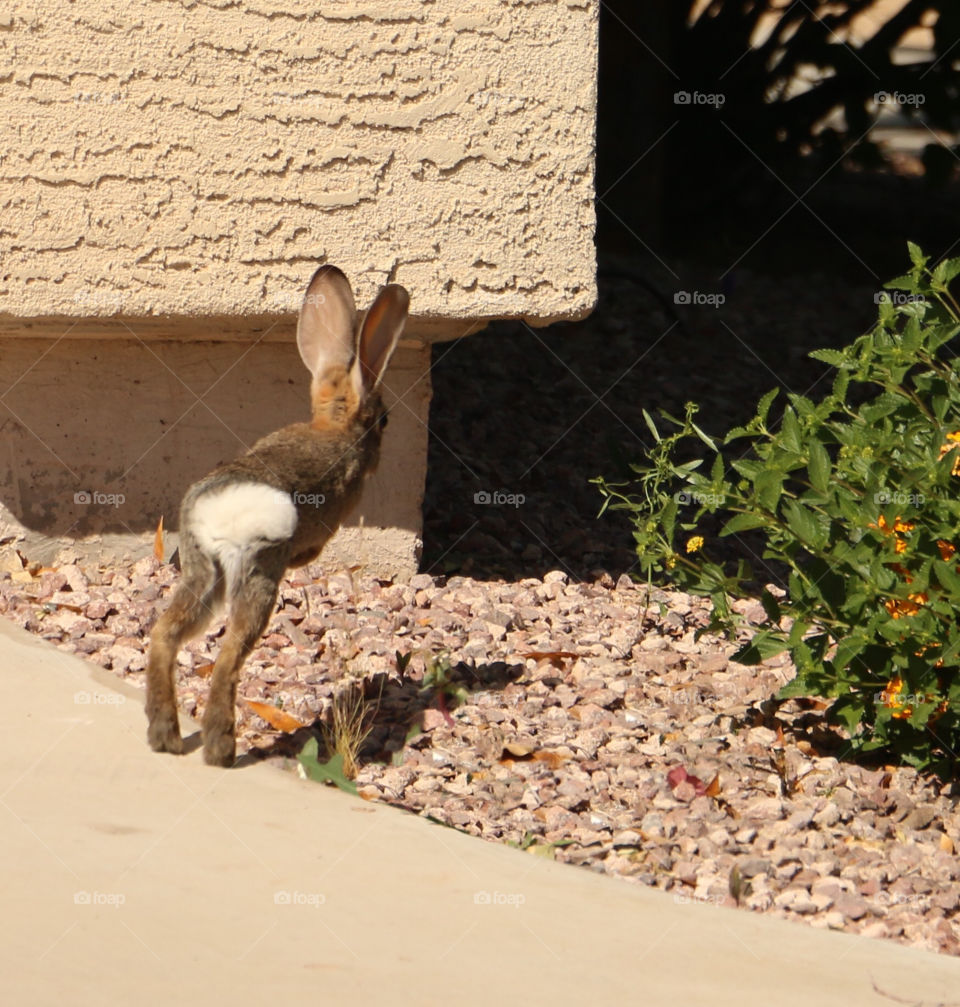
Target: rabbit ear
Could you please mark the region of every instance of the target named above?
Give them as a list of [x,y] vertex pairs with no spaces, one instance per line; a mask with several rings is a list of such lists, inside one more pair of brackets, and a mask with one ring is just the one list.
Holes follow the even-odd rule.
[[409,304],[409,295],[405,288],[397,284],[390,284],[382,288],[365,316],[358,336],[357,358],[354,365],[354,381],[361,396],[369,395],[379,384],[394,351],[407,319]]
[[302,361],[315,378],[337,365],[349,367],[355,351],[356,306],[349,282],[342,271],[331,265],[323,265],[315,272],[308,286],[300,312],[297,329],[297,342]]

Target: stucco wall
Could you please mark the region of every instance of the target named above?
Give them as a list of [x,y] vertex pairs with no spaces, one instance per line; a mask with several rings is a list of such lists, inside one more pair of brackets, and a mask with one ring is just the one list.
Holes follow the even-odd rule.
[[462,336],[491,318],[518,316],[537,324],[584,315],[595,303],[593,180],[597,0],[338,0],[3,0],[0,23],[0,537],[25,535],[33,555],[50,556],[63,536],[113,557],[149,551],[158,517],[174,532],[180,497],[190,482],[272,429],[307,416],[307,378],[293,347],[293,324],[306,282],[318,263],[332,261],[349,275],[362,307],[387,280],[404,284],[412,295],[411,321],[384,383],[395,413],[385,436],[380,471],[367,484],[358,509],[324,552],[330,564],[373,567],[387,576],[409,575],[418,565],[428,422],[430,340]]
[[296,309],[310,265],[325,259],[342,266],[366,301],[386,279],[406,284],[413,296],[414,327],[427,335],[458,335],[470,319],[522,315],[537,323],[585,314],[595,301],[593,178],[597,3],[593,0],[417,0],[318,2],[314,0],[39,0],[4,0],[0,22],[0,316],[280,315]]

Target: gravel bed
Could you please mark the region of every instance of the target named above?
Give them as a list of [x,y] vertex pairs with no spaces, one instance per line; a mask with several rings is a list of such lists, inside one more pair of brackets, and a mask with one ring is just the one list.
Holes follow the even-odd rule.
[[[793,669],[781,658],[750,669],[729,659],[733,646],[708,635],[694,638],[709,616],[703,600],[635,585],[628,576],[579,583],[560,570],[512,582],[418,575],[407,585],[300,572],[283,584],[277,615],[246,667],[239,694],[245,699],[276,705],[307,726],[328,720],[334,693],[363,681],[372,723],[357,780],[361,796],[400,806],[470,834],[672,892],[676,900],[742,908],[954,954],[960,950],[960,818],[951,787],[911,770],[849,765],[843,733],[825,724],[819,702],[772,699]],[[144,558],[127,571],[83,572],[66,553],[54,568],[32,577],[25,569],[0,575],[0,615],[59,646],[142,685],[149,627],[177,579],[175,568]],[[280,735],[241,701],[238,716],[239,749],[289,764],[315,728]],[[184,648],[179,669],[180,708],[197,718],[203,711],[220,629]],[[424,673],[437,656],[451,663],[445,695],[423,685]],[[741,606],[748,621],[763,618],[758,602]],[[397,669],[397,652],[413,654],[402,676]]]
[[[768,279],[737,269],[720,280],[690,262],[656,273],[623,261],[605,264],[600,309],[589,320],[537,332],[516,321],[436,349],[422,572],[406,585],[306,568],[288,576],[268,632],[246,664],[240,696],[279,707],[306,726],[290,735],[277,732],[241,701],[238,715],[239,749],[295,767],[293,756],[329,716],[335,693],[362,683],[372,716],[357,781],[362,796],[400,806],[476,836],[671,892],[678,901],[733,906],[953,954],[960,950],[960,823],[955,786],[905,768],[851,765],[844,733],[826,723],[820,702],[773,698],[794,671],[782,656],[750,669],[729,659],[736,645],[696,631],[708,622],[706,602],[686,595],[636,584],[629,523],[622,513],[596,520],[600,499],[589,477],[627,473],[648,439],[640,410],[680,412],[688,398],[704,404],[698,421],[713,433],[750,417],[757,397],[776,384],[816,395],[826,371],[805,357],[809,349],[848,343],[874,318],[873,289],[832,274]],[[172,565],[146,558],[127,568],[83,569],[68,546],[49,569],[26,568],[12,537],[0,538],[0,617],[141,685],[148,634],[179,576]],[[222,625],[180,654],[178,692],[182,711],[201,717]],[[760,580],[776,581],[749,538],[733,538],[724,548],[754,560]],[[674,292],[724,292],[723,307],[676,305]],[[423,685],[424,674],[442,658],[451,664],[445,692]],[[762,618],[759,602],[741,605],[748,621]],[[401,675],[396,653],[412,655]]]

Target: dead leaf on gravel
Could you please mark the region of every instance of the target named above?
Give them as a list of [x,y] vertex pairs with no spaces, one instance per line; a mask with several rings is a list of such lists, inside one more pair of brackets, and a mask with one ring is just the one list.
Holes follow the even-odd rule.
[[568,659],[576,659],[580,656],[574,652],[562,651],[533,651],[521,654],[522,659],[532,659],[538,662],[542,662],[546,661],[554,667],[559,669],[563,669],[563,660]]
[[517,758],[523,758],[531,755],[534,751],[533,747],[520,744],[519,743],[509,742],[504,745],[504,752]]
[[676,790],[681,783],[686,783],[692,786],[697,796],[703,796],[706,794],[707,786],[701,779],[688,773],[686,769],[682,766],[678,766],[667,773],[667,780],[671,790]]
[[509,764],[514,761],[530,761],[543,762],[552,769],[557,770],[567,757],[558,752],[549,750],[536,750],[530,746],[523,745],[518,743],[508,743],[503,746],[503,753],[498,761]]
[[153,550],[154,556],[159,563],[163,563],[164,559],[164,542],[163,517],[161,514],[156,530],[154,539]]
[[950,836],[945,833],[941,835],[939,842],[939,849],[944,852],[950,854],[954,852],[954,843]]
[[719,779],[719,774],[717,774],[705,788],[705,795],[714,798],[719,797],[721,790]]
[[274,728],[284,733],[293,733],[307,726],[297,719],[272,705],[244,699],[245,704]]
[[842,843],[847,846],[851,846],[874,851],[883,851],[886,847],[885,842],[881,840],[869,839],[862,839],[852,836],[846,836],[842,838]]
[[215,665],[214,663],[206,663],[208,664],[201,665],[193,669],[193,673],[201,677],[209,677],[213,672]]

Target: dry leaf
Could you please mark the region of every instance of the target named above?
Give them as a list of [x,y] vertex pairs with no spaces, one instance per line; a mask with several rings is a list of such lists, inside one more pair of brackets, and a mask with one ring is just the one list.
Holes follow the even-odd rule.
[[719,779],[719,774],[717,774],[710,783],[706,786],[705,795],[714,798],[720,794],[721,790]]
[[776,740],[775,744],[780,747],[783,747],[785,743],[783,727],[781,723],[778,723],[777,727],[776,736]]
[[533,760],[545,763],[552,769],[557,770],[567,757],[557,752],[553,751],[544,750],[534,753]]
[[164,545],[163,518],[161,514],[155,533],[153,549],[153,554],[159,563],[163,563],[164,559]]
[[211,675],[214,669],[215,665],[214,663],[209,663],[197,667],[192,671],[197,675],[201,677],[207,677]]
[[532,651],[521,654],[522,659],[532,659],[538,662],[546,661],[558,669],[562,669],[564,659],[575,659],[579,656],[575,653],[566,651],[549,651],[545,652],[537,651]]
[[944,852],[950,854],[954,852],[954,843],[950,836],[945,833],[941,835],[939,842],[939,849]]
[[273,727],[284,733],[293,733],[307,726],[292,716],[272,705],[244,699],[244,702],[259,716]]
[[510,742],[503,745],[505,753],[518,758],[523,758],[530,755],[534,751],[533,747],[524,745],[517,743]]

